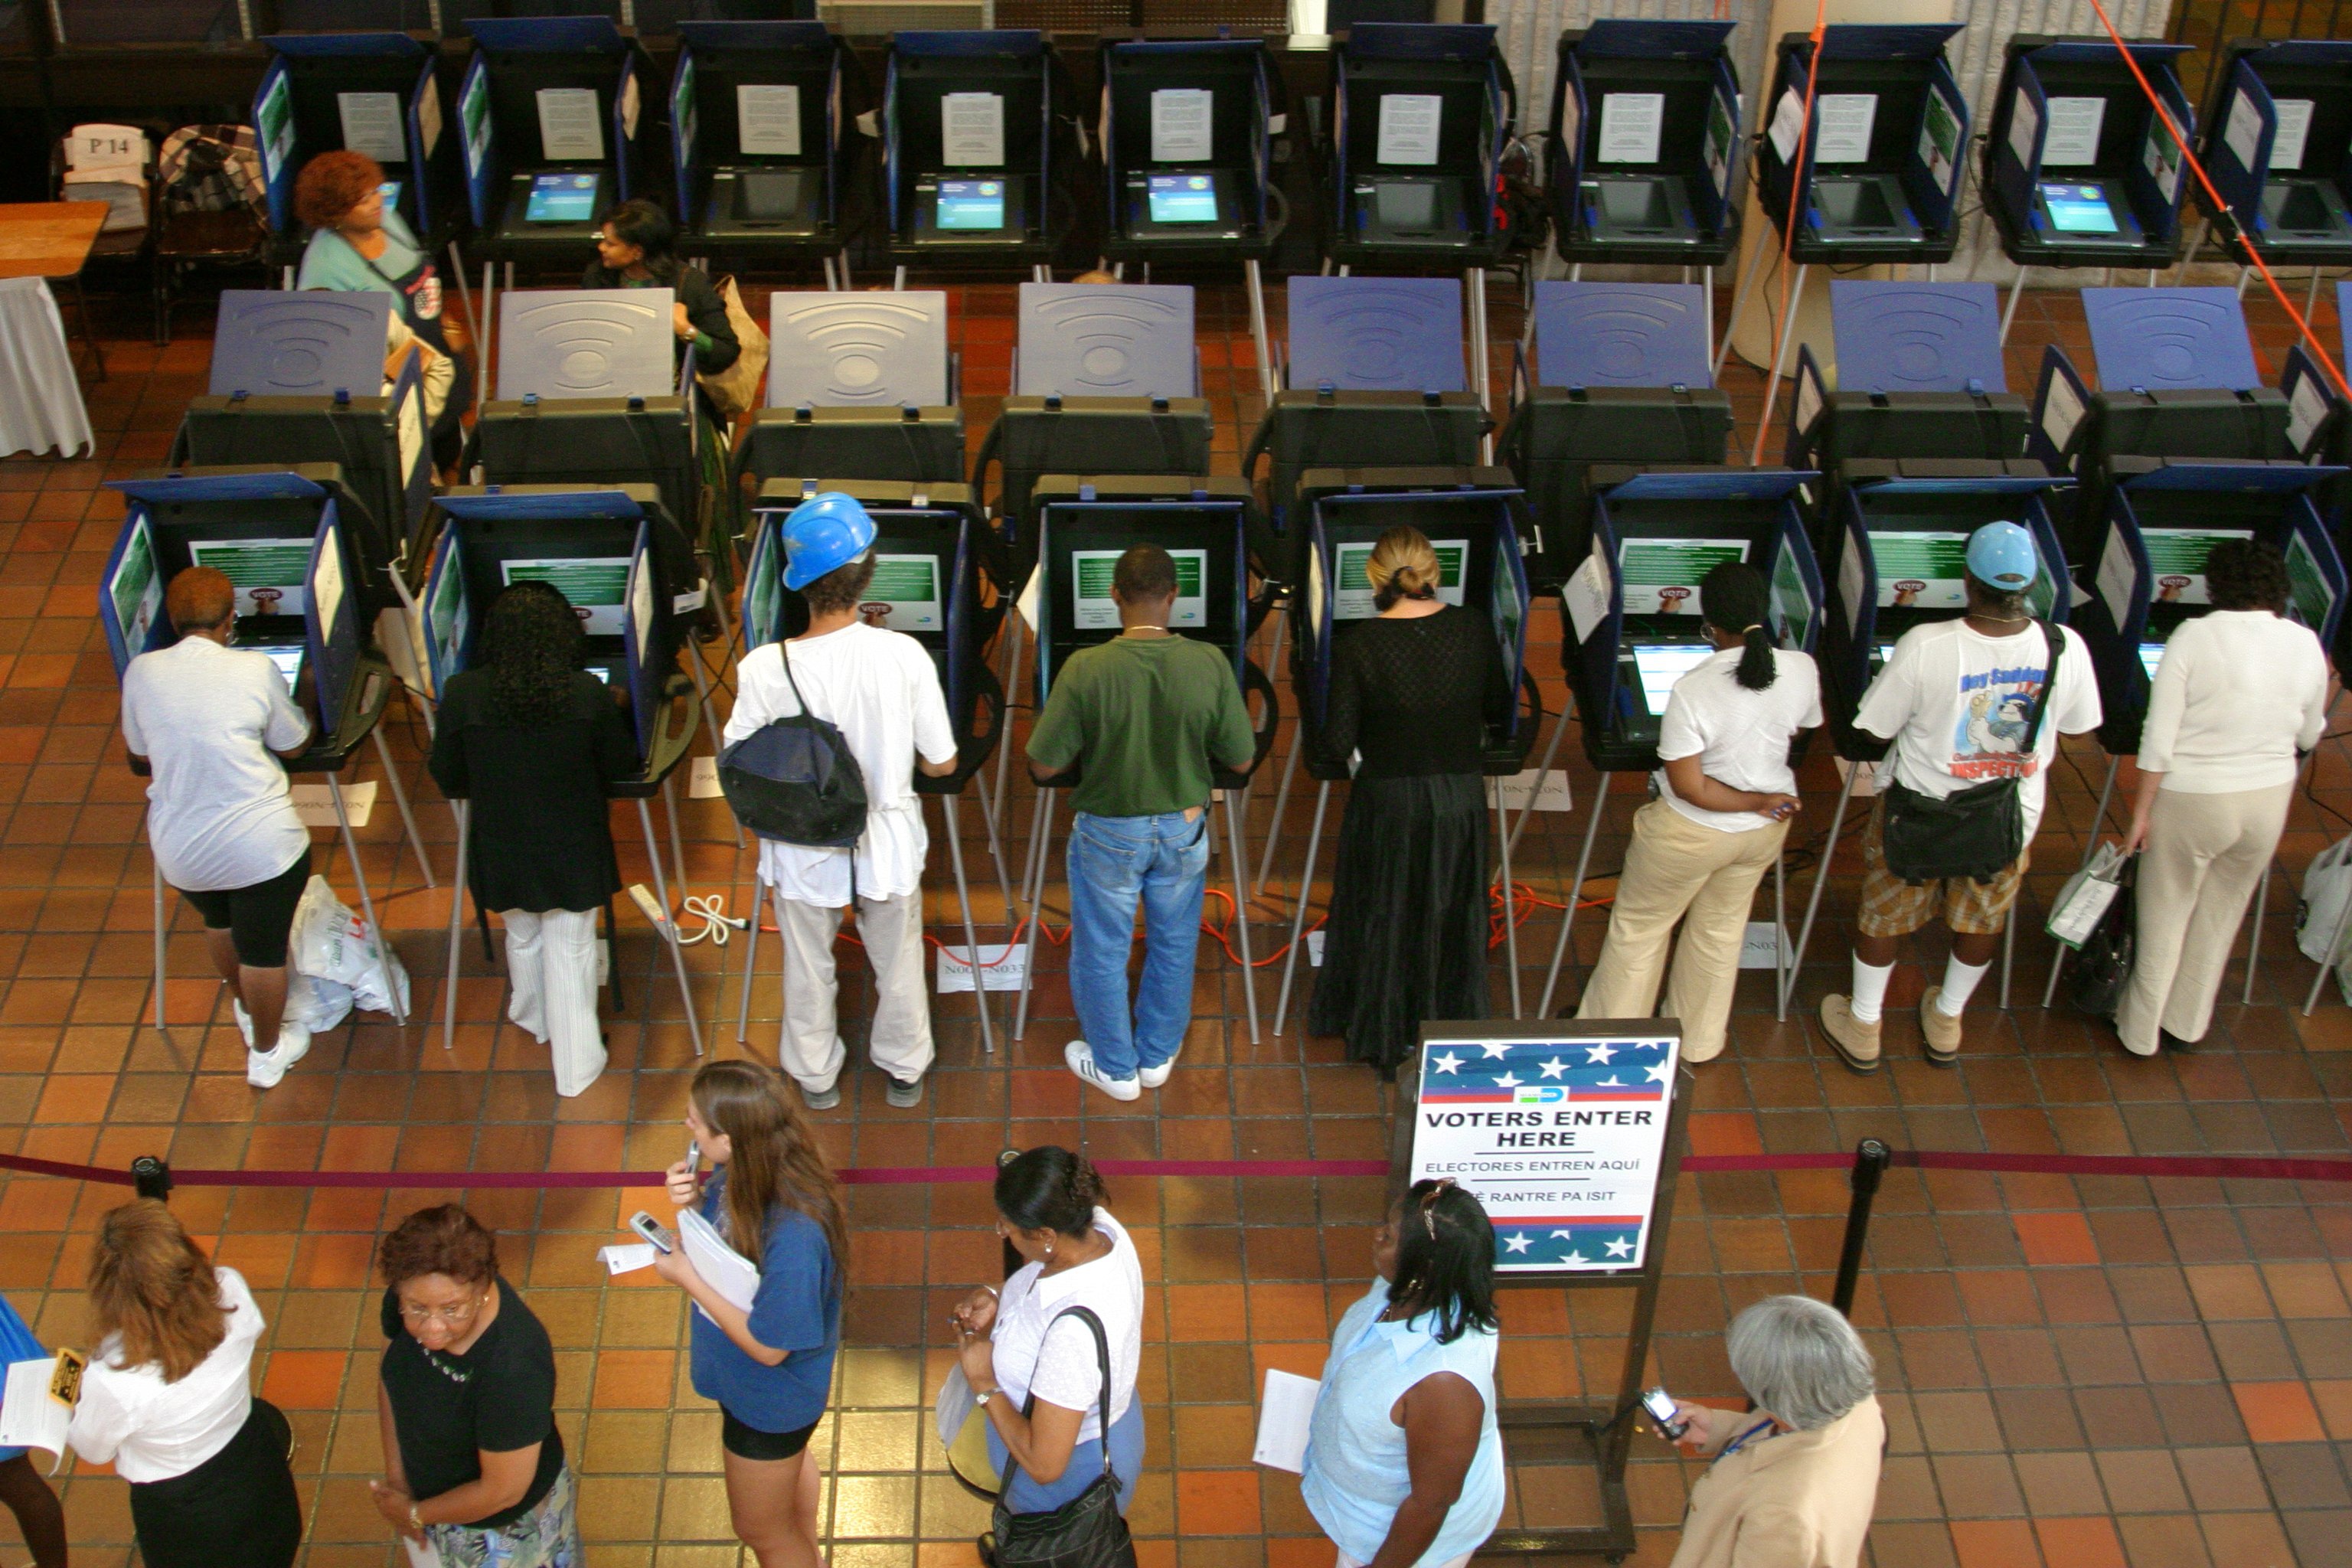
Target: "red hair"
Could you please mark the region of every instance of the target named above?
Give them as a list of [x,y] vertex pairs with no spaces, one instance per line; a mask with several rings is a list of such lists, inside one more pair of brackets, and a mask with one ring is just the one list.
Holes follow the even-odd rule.
[[294,199],[295,215],[303,225],[315,230],[333,227],[385,179],[383,168],[375,160],[363,153],[345,149],[320,153],[304,165],[297,179]]

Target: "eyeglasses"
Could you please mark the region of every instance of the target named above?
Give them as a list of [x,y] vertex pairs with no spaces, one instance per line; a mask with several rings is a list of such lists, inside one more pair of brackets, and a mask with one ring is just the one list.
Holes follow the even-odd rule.
[[420,1326],[436,1320],[454,1329],[461,1329],[470,1322],[487,1302],[486,1295],[468,1302],[444,1308],[413,1305],[404,1302],[400,1305],[400,1312],[404,1323]]

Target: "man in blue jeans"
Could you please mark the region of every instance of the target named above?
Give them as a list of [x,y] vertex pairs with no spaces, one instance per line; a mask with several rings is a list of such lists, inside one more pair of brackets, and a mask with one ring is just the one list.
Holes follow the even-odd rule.
[[[1082,1037],[1065,1047],[1073,1074],[1116,1100],[1129,1102],[1166,1083],[1191,1022],[1193,971],[1208,858],[1212,761],[1239,770],[1255,761],[1255,741],[1231,660],[1223,652],[1168,629],[1177,595],[1176,565],[1165,549],[1148,543],[1129,548],[1115,564],[1112,590],[1124,629],[1116,640],[1076,652],[1062,664],[1027,746],[1033,775],[1042,782],[1080,765],[1067,866],[1072,910],[1071,985]],[[1145,963],[1130,1020],[1127,973],[1139,901],[1146,916]]]

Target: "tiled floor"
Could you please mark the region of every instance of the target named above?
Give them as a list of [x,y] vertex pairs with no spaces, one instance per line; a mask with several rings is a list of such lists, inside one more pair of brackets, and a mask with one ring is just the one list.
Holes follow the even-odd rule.
[[[1895,1173],[1882,1194],[1857,1315],[1878,1357],[1893,1436],[1872,1552],[1882,1568],[2352,1563],[2352,1220],[2339,1192],[2284,1184]],[[147,1027],[149,872],[92,595],[121,509],[99,482],[158,464],[208,354],[194,333],[163,352],[120,340],[89,400],[101,445],[92,459],[0,466],[0,1149],[115,1164],[154,1152],[184,1167],[414,1170],[652,1168],[674,1157],[691,1050],[676,992],[633,915],[619,944],[630,1005],[612,1025],[613,1069],[587,1096],[558,1104],[542,1053],[499,1023],[500,980],[469,941],[453,1053],[428,1029],[368,1022],[320,1044],[279,1089],[255,1093],[187,917],[174,916],[167,1034]],[[1909,1056],[1914,1026],[1898,1011],[1891,1069],[1863,1081],[1827,1060],[1804,1016],[1842,974],[1856,875],[1842,854],[1794,1015],[1777,1024],[1759,978],[1743,991],[1731,1054],[1699,1073],[1693,1145],[1704,1152],[1844,1149],[1867,1133],[1916,1148],[2344,1153],[2352,1013],[2332,998],[2308,1021],[2294,1011],[2311,971],[2286,940],[2292,880],[2277,879],[2253,1006],[2229,1005],[2201,1053],[2139,1062],[2071,1012],[2038,1010],[2044,944],[2021,941],[2010,1013],[1979,1002],[1963,1067],[1940,1072]],[[1153,1281],[1143,1384],[1151,1436],[1135,1522],[1147,1568],[1323,1568],[1330,1560],[1287,1477],[1250,1465],[1256,1380],[1267,1366],[1313,1373],[1330,1321],[1365,1279],[1378,1182],[1180,1178],[1113,1184]],[[977,1164],[1008,1144],[1074,1141],[1100,1156],[1367,1158],[1386,1150],[1385,1093],[1330,1040],[1247,1037],[1238,976],[1204,944],[1197,1022],[1171,1087],[1133,1108],[1082,1098],[1057,1063],[1073,1026],[1060,952],[1046,953],[1026,1040],[982,1055],[967,995],[940,1004],[941,1065],[924,1111],[888,1110],[870,1070],[824,1129],[835,1159],[855,1165]],[[469,1201],[502,1230],[508,1266],[560,1345],[562,1415],[596,1564],[734,1564],[718,1472],[717,1414],[688,1389],[679,1300],[641,1277],[607,1284],[593,1252],[650,1194],[478,1192]],[[982,1190],[922,1185],[855,1188],[856,1247],[838,1398],[821,1436],[832,1552],[846,1568],[964,1568],[982,1515],[946,1478],[926,1408],[946,1361],[948,1302],[998,1265]],[[314,1564],[386,1563],[391,1550],[364,1491],[377,1467],[370,1244],[388,1218],[449,1192],[188,1188],[173,1206],[254,1283],[269,1320],[260,1384],[295,1420]],[[1835,1173],[1697,1175],[1681,1192],[1654,1349],[1655,1376],[1680,1394],[1731,1395],[1719,1333],[1731,1311],[1774,1289],[1827,1290],[1845,1196]],[[78,1342],[85,1238],[119,1191],[19,1176],[0,1189],[0,1289],[53,1342]],[[1511,1292],[1502,1383],[1515,1399],[1571,1397],[1614,1383],[1625,1298]],[[444,894],[425,889],[383,808],[361,837],[424,1017],[438,1006]],[[1214,286],[1200,298],[1204,363],[1228,468],[1258,409],[1239,290]],[[1009,372],[1011,288],[961,289],[957,330],[976,440]],[[1645,1563],[1670,1557],[1691,1468],[1643,1436],[1631,1476]],[[2078,851],[2102,758],[2073,742],[2040,843],[2037,906]],[[88,1471],[65,1483],[79,1564],[122,1564],[131,1532],[121,1483]],[[2282,853],[2294,875],[2347,822],[2352,770],[2331,741]],[[717,801],[685,810],[692,884],[743,900],[746,871]],[[690,950],[697,1003],[717,1050],[731,1051],[741,943]],[[1511,1517],[1533,1525],[1590,1516],[1589,1479],[1528,1465],[1517,1471]],[[2040,342],[2084,343],[2073,299],[2029,294],[2010,353],[2012,384],[2028,385]],[[1520,877],[1556,899],[1584,822],[1547,815],[1520,847]],[[1268,895],[1252,903],[1263,955],[1287,911],[1308,805],[1297,794]],[[420,768],[412,718],[390,728],[440,872],[450,868],[450,823]],[[772,944],[754,988],[751,1050],[771,1053],[778,1004]],[[1558,925],[1548,909],[1525,924],[1520,956],[1531,1002]],[[1817,758],[1799,842],[1819,846],[1836,778]],[[1615,866],[1636,786],[1622,780],[1593,863]],[[1545,610],[1532,662],[1559,707],[1557,616]],[[1897,978],[1896,1003],[1914,1004],[1941,946],[1930,941]],[[976,888],[994,886],[976,810],[962,814]],[[934,854],[933,929],[952,915],[943,854]],[[2248,302],[2273,364],[2283,338],[2270,306]],[[1761,378],[1740,368],[1728,380],[1752,423]],[[977,897],[984,938],[1005,928],[992,890]],[[1026,829],[1031,792],[1016,783],[1010,837]],[[1588,913],[1575,944],[1589,964],[1602,922]],[[1253,853],[1272,809],[1265,788],[1252,801]],[[330,873],[350,898],[349,867],[321,835]],[[1497,338],[1517,323],[1497,286]]]

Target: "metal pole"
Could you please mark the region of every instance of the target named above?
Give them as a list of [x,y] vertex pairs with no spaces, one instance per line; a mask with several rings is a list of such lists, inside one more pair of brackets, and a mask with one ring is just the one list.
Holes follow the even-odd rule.
[[1580,890],[1601,818],[1605,812],[1611,775],[1604,773],[1598,777],[1588,828],[1581,846],[1573,883],[1538,1012],[1538,1017],[1549,1017],[1557,979],[1568,948],[1580,898]]
[[2014,900],[2011,908],[2004,921],[2001,979],[1998,1004],[2000,1010],[2008,1011],[2016,927]]
[[1263,293],[1260,262],[1254,258],[1244,261],[1253,336],[1257,357],[1262,393],[1266,407],[1271,408],[1279,390],[1273,362]]
[[151,839],[151,866],[152,870],[154,986],[154,1026],[159,1032],[165,1029],[166,941],[167,921],[164,885],[159,864],[153,863]]
[[1036,862],[1034,890],[1027,899],[1029,910],[1027,950],[1013,1039],[1021,1040],[1024,1035],[1035,960],[1042,926],[1041,903],[1046,860],[1050,856],[1051,822],[1055,803],[1055,791],[1041,787],[1038,792],[1039,804],[1033,815],[1034,851],[1032,858]]
[[457,847],[447,931],[447,970],[444,1003],[444,1050],[454,1050],[454,1025],[455,1003],[458,986],[467,857],[468,801],[461,800],[452,803],[457,816]]
[[1493,793],[1499,854],[1506,947],[1514,1020],[1523,1019],[1524,1013],[1516,931],[1516,891],[1511,871],[1511,847],[1508,815],[1504,803],[1500,779],[1493,780]]
[[1294,722],[1291,743],[1281,775],[1265,844],[1255,880],[1255,890],[1260,893],[1264,892],[1286,809],[1286,805],[1300,752],[1303,749],[1303,725]]
[[2019,265],[2007,305],[2003,312],[1998,342],[2004,345],[2021,299],[2029,267]]
[[[1843,778],[1838,801],[1819,864],[1794,952],[1790,954],[1788,981],[1781,989],[1777,1017],[1785,1022],[1789,1004],[1839,842],[1843,822],[1852,795],[1853,776],[1850,773]],[[1866,764],[1854,763],[1855,770]]]
[[687,967],[678,940],[666,879],[646,797],[638,796],[635,802],[663,917],[655,932],[670,949],[681,993],[681,997],[696,1056],[703,1056],[705,1050],[692,998]]
[[1008,673],[1004,687],[1004,734],[999,742],[994,795],[994,810],[997,816],[1003,817],[1013,734],[1013,714],[1017,699],[1025,624],[1015,604],[1006,606],[1006,623],[1010,643]]
[[1281,1036],[1289,995],[1302,943],[1305,911],[1319,850],[1319,842],[1331,790],[1329,780],[1319,783],[1307,853],[1298,883],[1282,985],[1272,1031],[1278,1039]]
[[678,886],[678,894],[681,903],[689,894],[689,890],[674,791],[674,775],[664,779],[662,788]]
[[982,811],[988,847],[994,863],[1008,929],[1017,918],[1005,861],[1002,851],[995,812],[985,783],[980,782],[974,791]]
[[1720,343],[1716,347],[1711,364],[1712,374],[1719,382],[1723,365],[1728,354],[1735,331],[1746,301],[1758,276],[1759,267],[1767,254],[1773,254],[1759,236],[1735,291],[1734,302]]
[[437,885],[406,795],[380,725],[371,730],[371,737],[373,742],[410,843],[418,856],[426,888],[435,889]]
[[378,944],[379,967],[393,1015],[398,1026],[404,1029],[407,1020],[389,966],[390,937],[377,917],[337,777],[331,772],[325,776],[342,839],[352,861],[353,874],[368,924],[374,931]]
[[1240,963],[1244,980],[1250,1043],[1255,1046],[1261,1040],[1246,904],[1246,869],[1236,791],[1225,790],[1223,794],[1231,861],[1231,873],[1235,908],[1234,923],[1241,943]]
[[[1486,293],[1486,268],[1471,268],[1465,276],[1470,294],[1470,313],[1472,328],[1472,370],[1475,392],[1481,407],[1491,415],[1490,363]],[[1489,434],[1481,437],[1482,462],[1493,462],[1493,436]]]
[[[752,882],[751,902],[746,933],[747,942],[739,1011],[738,1044],[748,1044],[748,1026],[750,997],[756,969],[756,956],[760,932],[760,919],[763,900],[768,897],[768,889],[755,868]],[[779,910],[780,943],[783,941],[781,910]]]
[[1832,1303],[1843,1315],[1851,1316],[1874,1197],[1892,1156],[1892,1149],[1875,1138],[1864,1138],[1858,1143],[1850,1176],[1851,1196]]
[[1558,749],[1568,724],[1565,710],[1557,717],[1554,731],[1548,743],[1527,802],[1511,828],[1509,847],[1514,849],[1552,768]]
[[1778,343],[1767,382],[1766,395],[1756,442],[1751,454],[1751,467],[1760,466],[1762,453],[1769,430],[1772,413],[1777,398],[1778,387],[1790,342],[1793,337],[1797,319],[1801,310],[1802,298],[1809,265],[1800,265],[1790,297],[1787,318],[1782,323]]
[[453,237],[446,248],[466,321],[472,333],[476,347],[479,350],[483,341],[483,333],[475,310],[472,294],[457,243]]
[[944,822],[974,985],[975,1001],[985,1055],[994,1054],[992,1027],[986,998],[985,968],[972,917],[961,837],[958,795],[948,795],[941,797]]
[[1782,853],[1776,858],[1774,868],[1775,892],[1774,944],[1774,964],[1776,974],[1776,996],[1785,994],[1790,984],[1789,978],[1786,924],[1785,836]]
[[2247,963],[2242,1003],[2251,1005],[2258,964],[2263,926],[2266,911],[2267,890],[2273,868],[2272,861],[2266,860],[2257,893],[2252,927],[2250,933]]
[[2322,272],[2320,268],[2315,267],[2312,271],[2304,310],[2305,318],[2307,321],[2315,310]]

